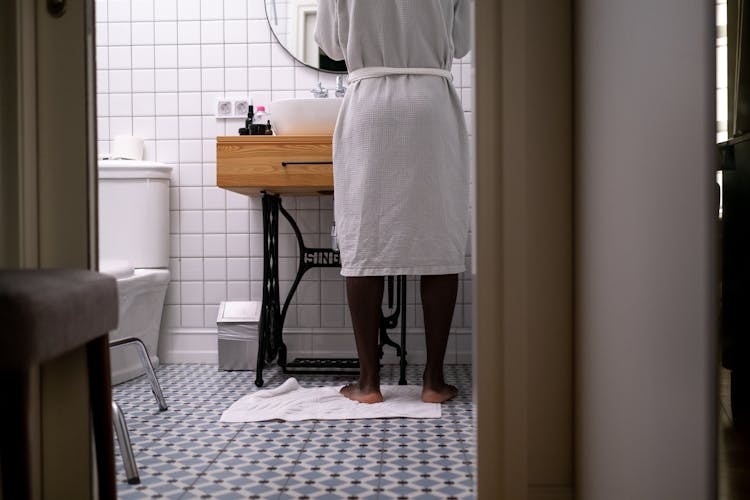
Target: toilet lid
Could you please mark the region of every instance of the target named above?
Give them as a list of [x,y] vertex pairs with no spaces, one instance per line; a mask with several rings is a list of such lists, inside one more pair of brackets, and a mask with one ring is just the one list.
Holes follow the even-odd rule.
[[133,275],[134,269],[128,261],[122,260],[114,260],[100,259],[99,272],[110,275],[116,278],[116,279],[125,278]]

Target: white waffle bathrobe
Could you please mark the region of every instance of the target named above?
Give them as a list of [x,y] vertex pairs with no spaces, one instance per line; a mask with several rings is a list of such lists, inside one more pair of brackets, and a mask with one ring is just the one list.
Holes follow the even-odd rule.
[[[467,178],[469,166],[468,137],[460,100],[451,82],[444,77],[423,75],[390,75],[358,81],[349,86],[338,119],[333,139],[334,163],[334,214],[344,276],[452,274],[464,271],[469,219]],[[365,67],[430,68],[451,69],[453,59],[463,57],[470,50],[470,25],[469,0],[320,0],[315,36],[321,48],[334,60],[344,59],[350,72]]]

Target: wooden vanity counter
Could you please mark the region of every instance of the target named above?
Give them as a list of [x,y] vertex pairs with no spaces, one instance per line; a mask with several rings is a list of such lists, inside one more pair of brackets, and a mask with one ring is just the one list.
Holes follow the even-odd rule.
[[333,193],[332,136],[219,136],[217,140],[217,186],[246,195],[256,195],[264,191],[277,194],[328,194]]

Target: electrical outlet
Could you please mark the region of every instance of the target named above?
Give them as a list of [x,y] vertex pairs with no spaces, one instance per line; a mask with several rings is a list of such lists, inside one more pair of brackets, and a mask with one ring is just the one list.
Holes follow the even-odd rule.
[[224,99],[218,99],[217,101],[216,116],[220,118],[227,118],[232,117],[233,105],[232,101]]
[[249,109],[249,103],[247,99],[235,99],[234,102],[234,113],[235,117],[246,117]]

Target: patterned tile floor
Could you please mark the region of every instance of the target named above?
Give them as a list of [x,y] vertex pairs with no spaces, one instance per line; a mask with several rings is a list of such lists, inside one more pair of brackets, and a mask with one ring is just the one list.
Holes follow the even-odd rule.
[[[139,485],[128,485],[119,455],[115,457],[118,474],[118,497],[125,499],[155,498],[344,499],[474,499],[475,454],[474,417],[471,389],[471,367],[467,364],[446,366],[446,379],[459,387],[459,397],[443,405],[443,416],[439,419],[385,419],[287,422],[275,421],[239,424],[219,424],[221,412],[242,395],[256,390],[253,372],[220,372],[214,365],[162,365],[156,372],[170,409],[160,413],[144,376],[117,386],[113,392],[126,417],[141,481]],[[298,379],[304,387],[342,384],[351,380],[347,377],[299,375]],[[265,388],[274,388],[287,378],[275,367],[264,372]],[[398,383],[398,366],[385,365],[381,375],[383,385]],[[422,366],[409,366],[407,380],[413,384],[421,379]]]

